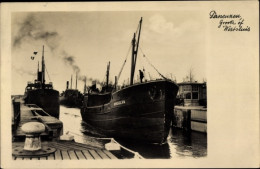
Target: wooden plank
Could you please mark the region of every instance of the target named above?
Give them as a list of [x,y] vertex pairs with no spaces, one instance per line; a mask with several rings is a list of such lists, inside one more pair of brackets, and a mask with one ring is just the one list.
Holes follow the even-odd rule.
[[53,144],[50,146],[57,148],[59,148],[63,150],[86,150],[93,149],[97,149],[99,148],[89,146],[87,145],[82,144],[73,142],[60,141],[58,142],[51,143]]
[[[99,149],[99,147],[94,147],[95,146],[83,144],[81,143],[73,142],[63,141],[58,142],[64,145],[73,147],[73,148],[81,150],[86,149],[86,150],[91,149]],[[100,147],[100,148],[104,148],[102,147]],[[99,146],[98,144],[97,146]]]
[[62,150],[74,150],[74,147],[69,145],[61,144],[63,143],[57,143],[55,142],[50,145],[49,146]]
[[94,158],[95,159],[102,159],[97,153],[95,150],[89,150],[89,151]]
[[109,156],[110,159],[119,159],[109,151],[105,150],[103,150],[104,153]]
[[88,150],[82,150],[83,153],[87,160],[88,159],[95,159],[93,157]]
[[96,152],[97,152],[99,156],[101,156],[102,159],[111,159],[101,150],[96,150]]
[[55,160],[62,160],[62,158],[60,150],[57,150],[55,153]]
[[61,150],[61,152],[63,160],[70,160],[70,158],[67,151],[63,150]]
[[47,160],[54,160],[54,154],[50,154],[47,158]]
[[68,147],[61,145],[56,145],[54,144],[49,146],[60,150],[68,150]]
[[82,152],[78,150],[76,150],[75,153],[77,156],[79,160],[83,160],[84,159],[85,160],[86,159]]
[[68,153],[70,157],[71,160],[78,160],[78,159],[74,151],[72,150],[70,151],[68,151]]

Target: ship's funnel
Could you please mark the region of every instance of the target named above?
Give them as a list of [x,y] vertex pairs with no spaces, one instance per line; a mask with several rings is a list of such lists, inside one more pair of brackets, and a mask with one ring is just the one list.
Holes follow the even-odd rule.
[[66,91],[69,87],[69,81],[67,81],[66,87]]

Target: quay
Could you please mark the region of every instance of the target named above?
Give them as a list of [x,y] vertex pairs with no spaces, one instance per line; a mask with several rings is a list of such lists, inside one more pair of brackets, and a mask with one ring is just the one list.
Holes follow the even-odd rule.
[[[94,160],[103,159],[107,160],[112,159],[139,158],[144,158],[136,152],[134,152],[122,146],[118,143],[112,138],[107,138],[101,141],[97,139],[92,139],[85,144],[75,142],[72,135],[67,134],[63,135],[63,123],[56,118],[51,116],[46,112],[38,106],[33,104],[27,104],[26,106],[21,98],[12,98],[12,103],[13,115],[12,122],[12,156],[13,160]],[[44,127],[44,131],[39,134],[40,142],[39,144],[41,148],[40,150],[32,151],[25,150],[25,142],[28,143],[27,139],[28,133],[25,132],[24,125],[32,122],[35,124],[40,124]],[[28,141],[33,145],[31,146],[35,146],[34,141]],[[34,137],[31,134],[29,137],[30,138]],[[27,130],[31,130],[30,128]]]
[[207,133],[207,108],[205,108],[202,106],[176,106],[174,107],[173,120],[173,124],[172,122],[173,127],[184,129],[186,131],[195,131],[205,133]]
[[[107,159],[119,159],[109,151],[99,148],[79,143],[77,143],[73,141],[59,141],[57,140],[55,141],[42,142],[42,146],[48,146],[56,149],[57,150],[53,153],[52,153],[47,156],[36,157],[34,156],[29,156],[19,157],[13,156],[13,160],[86,160]],[[14,142],[12,146],[13,150],[14,150],[19,147],[24,145],[24,142]]]

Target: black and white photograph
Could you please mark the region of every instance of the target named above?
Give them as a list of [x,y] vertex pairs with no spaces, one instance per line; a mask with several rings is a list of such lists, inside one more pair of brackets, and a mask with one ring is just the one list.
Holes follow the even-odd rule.
[[1,161],[3,168],[81,168],[104,168],[127,167],[136,168],[147,167],[152,168],[171,167],[259,167],[259,1],[217,1],[175,1],[173,2],[97,2],[55,3],[3,3],[1,7],[1,42]]

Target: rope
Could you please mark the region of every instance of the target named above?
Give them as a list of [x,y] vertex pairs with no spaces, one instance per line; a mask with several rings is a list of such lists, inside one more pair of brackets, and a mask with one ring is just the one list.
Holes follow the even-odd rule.
[[137,152],[131,150],[125,147],[119,143],[113,138],[96,138],[99,139],[108,140],[108,139],[112,140],[110,141],[113,142],[119,145],[120,145],[120,147],[132,153],[132,155],[133,153],[135,158],[144,159],[144,157],[143,157]]
[[150,65],[151,66],[155,69],[155,70],[162,78],[167,79],[166,77],[161,74],[149,60],[145,55],[144,52],[143,52],[141,47],[140,46],[141,51],[143,55],[143,56]]
[[[126,56],[126,59],[125,59],[123,64],[118,75],[117,80],[118,82],[121,75],[122,71],[125,65],[130,51],[132,43],[132,40],[131,42]],[[137,36],[137,33],[139,29],[138,29],[140,24],[140,22],[137,26],[135,33]]]
[[49,74],[47,70],[46,64],[45,67],[49,80],[51,81]]
[[[110,140],[110,141],[115,143],[117,144],[122,148],[128,151],[133,154],[134,154],[134,158],[144,159],[144,157],[143,157],[137,152],[131,150],[123,146],[119,143],[113,138],[99,138],[88,136],[88,137],[92,139],[103,140]],[[72,133],[83,138],[86,138],[84,137],[83,136],[73,132],[69,131],[67,131],[66,134]]]
[[121,75],[123,69],[125,65],[128,58],[129,53],[131,48],[131,42],[126,56],[123,64],[118,75],[117,80],[118,82],[119,80],[119,79]]

